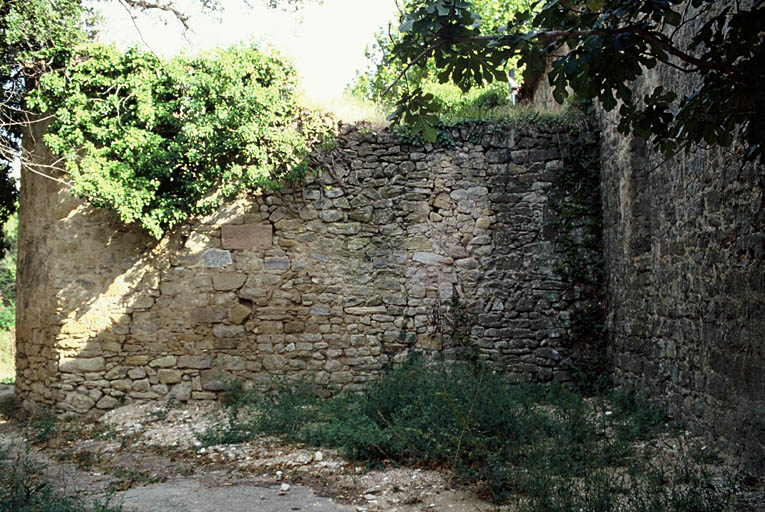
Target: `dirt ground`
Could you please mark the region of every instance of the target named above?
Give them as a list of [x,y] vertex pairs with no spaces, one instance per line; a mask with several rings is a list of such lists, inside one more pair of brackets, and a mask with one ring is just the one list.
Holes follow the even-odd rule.
[[[391,467],[375,470],[349,462],[332,451],[287,444],[269,437],[245,444],[202,447],[195,436],[213,421],[215,404],[193,404],[171,409],[161,404],[131,404],[109,412],[96,422],[59,422],[46,442],[37,441],[45,425],[0,419],[0,443],[18,450],[29,445],[27,457],[47,467],[51,480],[71,494],[99,500],[112,492],[111,503],[122,503],[124,511],[144,512],[165,510],[188,511],[252,511],[271,512],[297,510],[321,512],[372,511],[416,512],[425,511],[476,512],[506,510],[482,501],[463,489],[456,489],[445,474],[433,470]],[[0,409],[13,416],[14,397],[7,391],[0,391]]]
[[[311,511],[315,512],[434,511],[465,512],[509,512],[518,508],[512,504],[499,507],[481,500],[468,489],[456,488],[447,474],[423,468],[390,467],[373,469],[345,460],[333,451],[292,444],[266,437],[245,444],[202,447],[196,436],[215,422],[217,407],[214,403],[169,407],[163,403],[131,404],[109,412],[97,421],[72,420],[53,423],[22,418],[11,386],[0,385],[0,446],[34,461],[46,468],[48,479],[69,494],[102,501],[108,494],[112,504],[121,504],[125,512],[157,512],[170,510],[184,512],[248,511],[254,512]],[[749,487],[732,509],[765,512],[765,479]]]

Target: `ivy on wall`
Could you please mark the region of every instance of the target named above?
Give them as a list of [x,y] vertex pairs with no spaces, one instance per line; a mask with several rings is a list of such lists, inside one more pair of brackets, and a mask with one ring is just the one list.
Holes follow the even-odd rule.
[[298,178],[306,169],[310,147],[330,134],[328,127],[318,115],[301,109],[296,99],[294,70],[275,54],[266,54],[253,47],[236,47],[196,57],[180,57],[167,61],[134,48],[123,53],[108,45],[84,44],[58,54],[57,70],[42,76],[38,88],[30,93],[29,104],[38,111],[55,115],[44,140],[53,153],[62,157],[66,180],[71,184],[73,193],[97,206],[114,209],[125,223],[137,222],[157,239],[188,216],[213,212],[222,201],[246,189],[278,189],[282,180]]
[[574,383],[584,392],[600,391],[608,384],[609,372],[605,326],[605,281],[603,243],[603,221],[600,179],[598,133],[589,129],[586,123],[573,124],[566,140],[562,142],[563,164],[555,170],[549,205],[555,217],[556,243],[560,256],[560,263],[556,270],[568,285],[571,298],[578,301],[578,306],[572,309],[567,341],[573,352],[574,361],[570,369]]

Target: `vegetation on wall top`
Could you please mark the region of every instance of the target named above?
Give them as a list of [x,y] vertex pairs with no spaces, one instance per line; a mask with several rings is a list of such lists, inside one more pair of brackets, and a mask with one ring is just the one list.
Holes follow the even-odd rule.
[[[433,58],[440,72],[436,76],[440,82],[453,82],[465,91],[474,86],[504,80],[507,63],[518,58],[525,67],[524,78],[532,82],[553,65],[548,77],[557,101],[562,102],[572,89],[580,98],[597,99],[607,111],[618,109],[620,133],[633,133],[650,141],[666,156],[698,144],[732,146],[737,136],[745,143],[747,159],[763,161],[765,133],[765,97],[758,88],[765,79],[765,53],[761,44],[765,22],[765,0],[742,2],[711,0],[590,0],[579,2],[546,0],[529,9],[516,12],[506,11],[503,26],[487,34],[473,3],[461,0],[411,0],[401,18],[401,37],[390,51],[405,69],[426,68]],[[401,92],[394,120],[406,122],[432,137],[434,132],[428,129],[438,109],[436,98],[421,87]],[[695,77],[688,93],[657,84],[642,96],[635,94],[629,84],[660,63]]]
[[[401,43],[406,26],[399,27],[390,26],[377,32],[373,43],[367,46],[365,53],[367,63],[365,67],[357,72],[348,89],[354,96],[377,103],[387,108],[394,106],[396,98],[416,87],[422,88],[424,92],[433,95],[435,104],[441,116],[450,114],[455,107],[460,108],[463,102],[478,99],[482,96],[489,96],[482,101],[496,102],[499,98],[509,103],[510,92],[507,77],[503,77],[498,82],[481,87],[477,87],[466,94],[452,83],[440,83],[438,75],[443,71],[443,63],[436,60],[435,56],[428,56],[418,65],[407,68],[407,63],[397,58],[396,46]],[[480,21],[479,31],[483,34],[492,34],[504,24],[507,15],[530,8],[535,2],[531,0],[472,0],[471,4],[475,18]],[[405,0],[399,3],[402,10],[407,11],[419,3],[415,0]],[[517,68],[517,58],[506,63],[505,70],[509,72]],[[472,96],[469,100],[463,96]]]
[[[31,172],[55,179],[56,169],[32,158],[21,144],[32,126],[48,117],[34,114],[68,112],[70,116],[57,124],[54,144],[62,156],[82,158],[65,164],[76,193],[103,206],[115,207],[124,219],[138,221],[157,236],[184,214],[204,210],[213,203],[192,195],[182,205],[178,195],[193,188],[191,181],[198,181],[200,191],[216,174],[222,187],[240,171],[244,177],[243,186],[254,180],[252,165],[258,166],[262,175],[271,174],[267,180],[285,174],[301,156],[303,142],[312,138],[307,115],[290,102],[294,72],[272,56],[255,57],[256,51],[242,48],[213,55],[207,65],[191,57],[164,63],[152,55],[132,50],[122,57],[114,50],[87,45],[97,31],[92,6],[113,0],[0,0],[0,136],[0,225],[15,211],[18,192],[13,173],[19,161]],[[182,3],[171,0],[118,0],[131,16],[140,11],[164,15],[188,30],[188,9],[196,8],[207,13],[223,8],[220,0],[197,0]],[[192,177],[200,158],[191,151],[222,150],[222,145],[209,132],[233,128],[232,141],[244,143],[246,154],[237,163],[213,154],[214,170]],[[280,149],[253,157],[248,147],[273,138],[286,143],[290,137],[297,138],[296,150],[280,164],[275,163]],[[196,125],[181,135],[165,129],[173,126],[171,102],[186,110],[176,112],[176,120]],[[166,173],[149,164],[141,171],[127,171],[125,166],[139,160],[167,163]],[[268,7],[295,8],[314,0],[263,0]],[[100,161],[109,167],[89,178],[80,176]],[[252,133],[254,115],[269,119],[261,132]],[[242,112],[243,123],[237,125],[234,115],[222,114],[226,109]],[[217,105],[205,104],[199,99],[206,91]],[[263,78],[272,73],[271,86],[263,85]],[[124,129],[124,139],[113,136],[118,128]],[[259,83],[259,92],[251,91],[247,85]],[[248,76],[248,65],[257,71]],[[184,76],[184,67],[194,70]],[[233,107],[250,105],[243,110]],[[155,95],[149,90],[158,87]]]
[[253,47],[236,47],[197,57],[179,57],[165,62],[151,53],[132,49],[123,53],[108,45],[84,44],[58,54],[62,65],[41,77],[38,87],[29,93],[29,104],[38,111],[55,114],[44,141],[54,153],[62,157],[67,179],[75,195],[90,200],[95,206],[113,208],[125,223],[137,222],[156,238],[191,215],[213,212],[220,202],[244,189],[280,187],[280,180],[299,176],[305,169],[309,148],[329,132],[319,116],[301,109],[295,97],[295,71],[277,55],[263,53]]

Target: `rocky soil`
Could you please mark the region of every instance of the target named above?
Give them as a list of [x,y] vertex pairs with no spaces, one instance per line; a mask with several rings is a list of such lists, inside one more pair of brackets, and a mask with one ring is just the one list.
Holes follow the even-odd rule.
[[[514,511],[514,505],[497,507],[481,500],[467,489],[458,489],[445,473],[425,468],[386,467],[373,469],[344,459],[331,450],[285,443],[275,438],[264,437],[250,443],[203,447],[196,436],[220,418],[217,403],[191,403],[178,408],[159,403],[132,404],[111,411],[96,421],[49,422],[22,417],[10,387],[0,387],[0,446],[11,450],[10,462],[24,456],[45,468],[49,480],[69,493],[100,501],[109,494],[112,503],[121,503],[125,512],[157,512],[167,510],[195,512],[237,511],[278,512],[290,510],[310,510],[314,512],[437,511],[463,512]],[[736,510],[765,511],[765,481],[752,482],[733,506]],[[667,437],[665,456],[672,457],[673,440]]]
[[[233,506],[242,502],[242,510],[391,511],[406,512],[440,510],[463,512],[498,510],[495,506],[480,500],[464,489],[457,489],[444,473],[428,469],[392,467],[373,469],[345,460],[333,451],[285,443],[273,438],[264,438],[246,444],[202,447],[196,436],[216,420],[216,404],[192,404],[176,408],[154,403],[128,405],[111,411],[94,423],[75,422],[57,423],[49,439],[42,443],[36,439],[45,427],[39,423],[14,420],[0,422],[0,442],[19,449],[28,441],[31,446],[27,456],[47,467],[52,480],[70,492],[101,500],[109,491],[113,493],[112,502],[122,502],[125,511],[179,510],[205,510],[190,489],[202,489],[209,498],[211,510],[221,510],[221,499]],[[6,396],[4,409],[13,409]],[[219,493],[222,488],[228,492],[225,496]],[[253,509],[253,499],[260,505]]]

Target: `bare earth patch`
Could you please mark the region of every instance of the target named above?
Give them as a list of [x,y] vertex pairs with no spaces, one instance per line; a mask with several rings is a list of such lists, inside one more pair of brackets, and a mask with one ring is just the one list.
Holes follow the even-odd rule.
[[173,408],[158,404],[131,404],[109,412],[96,422],[59,422],[51,438],[45,442],[35,442],[36,427],[8,421],[0,423],[0,439],[4,445],[23,446],[25,440],[33,441],[28,456],[48,469],[55,482],[72,494],[101,499],[109,492],[113,493],[112,503],[124,502],[124,511],[183,510],[239,510],[257,510],[370,511],[440,511],[467,512],[505,510],[479,500],[466,490],[456,489],[442,472],[417,468],[391,468],[376,471],[346,460],[333,451],[283,443],[277,439],[266,437],[245,444],[202,447],[195,436],[216,420],[217,404],[196,404]]

